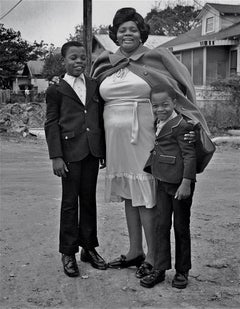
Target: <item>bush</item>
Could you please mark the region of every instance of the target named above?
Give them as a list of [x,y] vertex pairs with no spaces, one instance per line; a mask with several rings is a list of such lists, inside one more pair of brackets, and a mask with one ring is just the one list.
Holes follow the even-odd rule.
[[228,78],[224,79],[219,79],[210,84],[213,88],[213,89],[221,92],[225,94],[229,92],[229,100],[225,100],[220,103],[213,104],[212,107],[208,106],[208,111],[205,111],[204,113],[208,122],[211,131],[217,131],[227,129],[236,129],[240,128],[240,76],[236,75],[233,75]]
[[25,97],[23,93],[19,92],[20,93],[11,93],[10,97],[10,101],[6,103],[24,103],[25,101]]
[[43,92],[35,94],[33,98],[33,102],[39,102],[40,103],[45,102],[45,92]]
[[236,108],[235,109],[236,114],[239,120],[240,118],[240,76],[238,75],[233,75],[228,78],[224,79],[219,79],[212,83],[211,85],[214,89],[219,90],[223,92],[227,92],[230,93],[230,96],[232,107]]

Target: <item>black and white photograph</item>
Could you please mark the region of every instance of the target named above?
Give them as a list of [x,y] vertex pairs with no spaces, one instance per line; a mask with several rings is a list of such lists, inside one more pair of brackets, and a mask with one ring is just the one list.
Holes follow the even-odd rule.
[[240,55],[240,0],[0,0],[0,253],[0,308],[5,309],[141,309],[203,309],[240,308]]

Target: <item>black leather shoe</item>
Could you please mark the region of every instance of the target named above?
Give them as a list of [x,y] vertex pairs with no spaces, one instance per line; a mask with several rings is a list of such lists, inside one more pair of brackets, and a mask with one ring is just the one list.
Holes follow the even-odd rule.
[[76,260],[75,255],[68,255],[62,254],[62,260],[64,271],[65,274],[70,277],[76,277],[80,275]]
[[138,278],[142,278],[152,273],[153,269],[153,266],[149,263],[145,261],[144,261],[138,269],[137,269],[136,273],[136,277]]
[[92,267],[96,268],[97,269],[103,270],[107,269],[107,264],[104,260],[97,252],[94,248],[90,250],[89,250],[82,248],[80,257],[81,261],[90,263]]
[[151,288],[155,286],[157,284],[165,280],[165,271],[154,270],[150,275],[146,276],[140,280],[140,285],[147,288]]
[[133,259],[127,260],[125,255],[121,255],[120,257],[113,260],[108,263],[109,268],[113,268],[117,269],[126,268],[133,266],[137,266],[138,267],[142,264],[145,259],[145,255],[141,255]]
[[187,287],[188,283],[188,272],[184,272],[180,273],[181,272],[176,272],[176,273],[172,281],[172,287],[178,288],[179,289],[183,289]]

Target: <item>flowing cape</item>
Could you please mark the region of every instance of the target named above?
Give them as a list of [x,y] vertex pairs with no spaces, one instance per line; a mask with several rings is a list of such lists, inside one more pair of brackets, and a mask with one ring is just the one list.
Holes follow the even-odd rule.
[[96,78],[99,84],[108,76],[109,76],[120,69],[127,66],[129,70],[141,77],[152,87],[159,84],[170,85],[175,89],[177,95],[176,108],[181,114],[192,120],[193,124],[200,124],[207,134],[210,134],[206,121],[196,104],[196,96],[194,86],[190,75],[187,69],[170,51],[165,48],[160,48],[150,49],[144,46],[140,46],[136,52],[128,58],[121,53],[120,48],[114,53],[105,50],[95,61],[92,67],[91,74],[92,77]]

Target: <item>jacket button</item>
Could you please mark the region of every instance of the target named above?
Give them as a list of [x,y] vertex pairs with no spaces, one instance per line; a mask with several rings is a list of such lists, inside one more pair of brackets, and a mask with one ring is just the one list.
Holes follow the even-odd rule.
[[148,75],[148,72],[146,71],[143,72],[144,75]]
[[66,141],[68,138],[68,136],[65,136]]
[[87,110],[84,110],[84,113],[87,114]]
[[153,154],[156,155],[156,151],[153,151]]
[[158,145],[158,142],[155,142],[155,145]]
[[90,131],[90,129],[88,128],[86,128],[86,131]]

